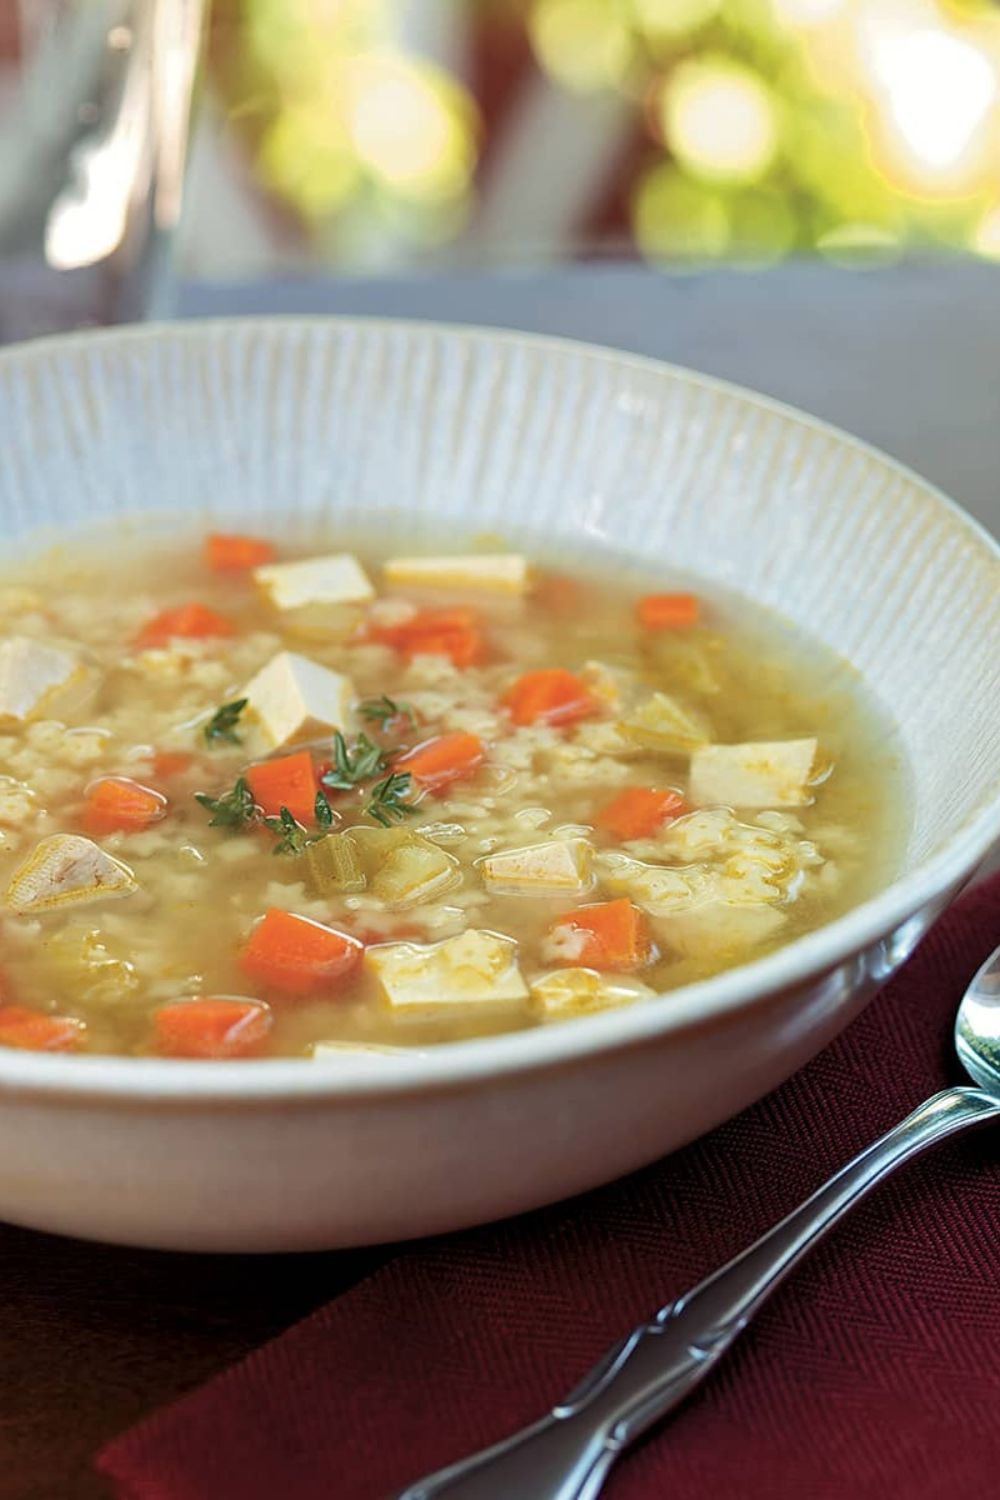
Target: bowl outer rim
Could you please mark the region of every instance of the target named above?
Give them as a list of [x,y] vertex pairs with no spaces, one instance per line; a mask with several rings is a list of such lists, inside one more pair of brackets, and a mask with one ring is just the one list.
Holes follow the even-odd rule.
[[[764,957],[662,995],[645,1004],[539,1027],[389,1056],[364,1071],[301,1059],[213,1062],[106,1056],[67,1056],[0,1048],[0,1103],[27,1096],[68,1104],[84,1100],[199,1108],[210,1103],[230,1106],[382,1098],[464,1089],[490,1079],[568,1066],[698,1026],[768,999],[786,988],[800,987],[887,936],[938,898],[954,894],[1000,841],[1000,777],[995,794],[957,832],[940,851],[849,912]],[[792,405],[727,380],[666,361],[576,339],[487,326],[416,319],[289,314],[196,319],[58,334],[0,348],[0,367],[79,346],[155,343],[165,338],[196,341],[207,335],[247,330],[308,332],[399,329],[548,349],[665,374],[788,418],[870,457],[917,487],[926,502],[945,511],[953,524],[1000,563],[1000,541],[936,485],[874,445]]]

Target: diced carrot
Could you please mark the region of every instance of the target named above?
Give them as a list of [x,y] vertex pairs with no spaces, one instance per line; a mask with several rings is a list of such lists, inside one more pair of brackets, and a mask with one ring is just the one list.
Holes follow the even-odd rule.
[[74,1018],[43,1013],[15,1004],[0,1005],[0,1046],[39,1051],[74,1051],[81,1045],[86,1028],[83,1022]]
[[284,805],[302,825],[310,825],[313,821],[318,783],[311,755],[307,750],[253,765],[246,771],[245,775],[255,802],[268,816],[277,816]]
[[622,841],[650,837],[667,821],[679,817],[686,809],[683,799],[678,792],[668,789],[627,788],[596,814],[595,823]]
[[204,546],[205,560],[214,571],[225,573],[245,572],[273,561],[276,555],[276,548],[270,541],[242,534],[215,534],[207,535]]
[[645,915],[625,897],[613,901],[580,907],[555,923],[549,933],[549,943],[561,960],[571,964],[602,970],[626,970],[638,967],[647,961],[651,952],[651,941]]
[[546,573],[539,578],[533,591],[536,602],[543,608],[557,614],[565,614],[580,609],[584,602],[582,584],[574,578],[556,573]]
[[111,777],[96,781],[88,787],[83,819],[83,824],[87,832],[99,835],[116,831],[138,831],[161,819],[167,808],[166,798],[159,792],[126,778]]
[[369,624],[366,638],[391,646],[408,658],[420,655],[439,655],[447,657],[458,667],[467,667],[482,661],[485,656],[485,641],[475,612],[469,609],[458,608],[450,610],[422,610],[403,622],[391,625]]
[[153,1015],[154,1046],[157,1052],[170,1057],[197,1059],[230,1059],[253,1056],[259,1052],[272,1027],[273,1017],[269,1007],[260,1001],[226,997],[206,997],[171,1003],[160,1007]]
[[152,767],[154,777],[161,779],[168,779],[184,773],[191,768],[195,760],[194,755],[186,751],[156,751],[153,756]]
[[676,594],[649,595],[640,599],[637,606],[638,619],[643,628],[652,631],[689,628],[698,623],[700,611],[698,597],[692,594],[680,593]]
[[232,635],[235,627],[228,618],[200,603],[195,602],[162,611],[146,624],[135,638],[135,644],[142,648],[166,645],[172,638],[200,639]]
[[526,673],[509,686],[502,696],[502,702],[509,709],[514,724],[521,726],[540,723],[556,726],[569,724],[590,716],[597,711],[597,704],[580,678],[567,670],[560,668],[549,668]]
[[431,738],[406,752],[393,763],[392,772],[408,772],[418,781],[430,790],[436,790],[455,780],[472,774],[484,760],[485,748],[481,740],[471,733],[457,732]]
[[255,929],[241,957],[241,966],[244,972],[271,989],[289,996],[303,996],[336,987],[350,976],[360,960],[362,946],[355,938],[310,919],[278,909],[270,909]]

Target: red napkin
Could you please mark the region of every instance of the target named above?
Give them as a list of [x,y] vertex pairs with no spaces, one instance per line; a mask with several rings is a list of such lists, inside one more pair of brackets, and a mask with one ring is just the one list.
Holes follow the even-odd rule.
[[[412,1246],[342,1297],[206,1386],[109,1445],[97,1462],[127,1500],[379,1500],[395,1489],[540,1415],[575,1382],[610,1342],[747,1244],[922,1098],[959,1076],[949,1044],[954,1010],[970,977],[1000,937],[1000,876],[971,892],[945,917],[899,976],[841,1038],[782,1088],[693,1146],[615,1185],[519,1220]],[[690,1402],[618,1465],[607,1487],[610,1500],[804,1500],[924,1500],[1000,1489],[1000,1134],[986,1132],[941,1148],[888,1183],[809,1258]]]

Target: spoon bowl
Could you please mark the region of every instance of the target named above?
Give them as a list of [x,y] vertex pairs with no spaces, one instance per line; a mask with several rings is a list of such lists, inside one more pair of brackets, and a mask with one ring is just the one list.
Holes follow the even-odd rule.
[[961,1065],[979,1087],[1000,1093],[1000,947],[998,947],[976,973],[963,998],[956,1017],[954,1036],[955,1049]]

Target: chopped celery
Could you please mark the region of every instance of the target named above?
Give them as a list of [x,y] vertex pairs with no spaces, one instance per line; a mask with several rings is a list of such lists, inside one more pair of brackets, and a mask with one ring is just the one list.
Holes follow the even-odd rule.
[[371,884],[371,893],[392,906],[409,906],[436,896],[456,883],[458,878],[458,861],[438,846],[416,835],[409,835],[388,850]]
[[670,686],[705,695],[716,695],[723,689],[716,667],[716,662],[724,650],[724,644],[720,638],[699,632],[692,636],[682,632],[663,631],[654,633],[647,644],[646,649],[655,666],[666,675]]
[[656,691],[629,710],[618,726],[623,736],[643,746],[666,753],[686,754],[695,748],[708,742],[710,736],[704,719],[667,694]]
[[364,825],[350,827],[350,836],[358,852],[363,870],[369,879],[375,876],[390,853],[402,844],[407,842],[413,835],[404,828],[394,827],[389,828]]
[[352,835],[345,832],[329,834],[309,844],[302,857],[310,886],[317,895],[346,894],[364,891],[367,882],[364,867]]

